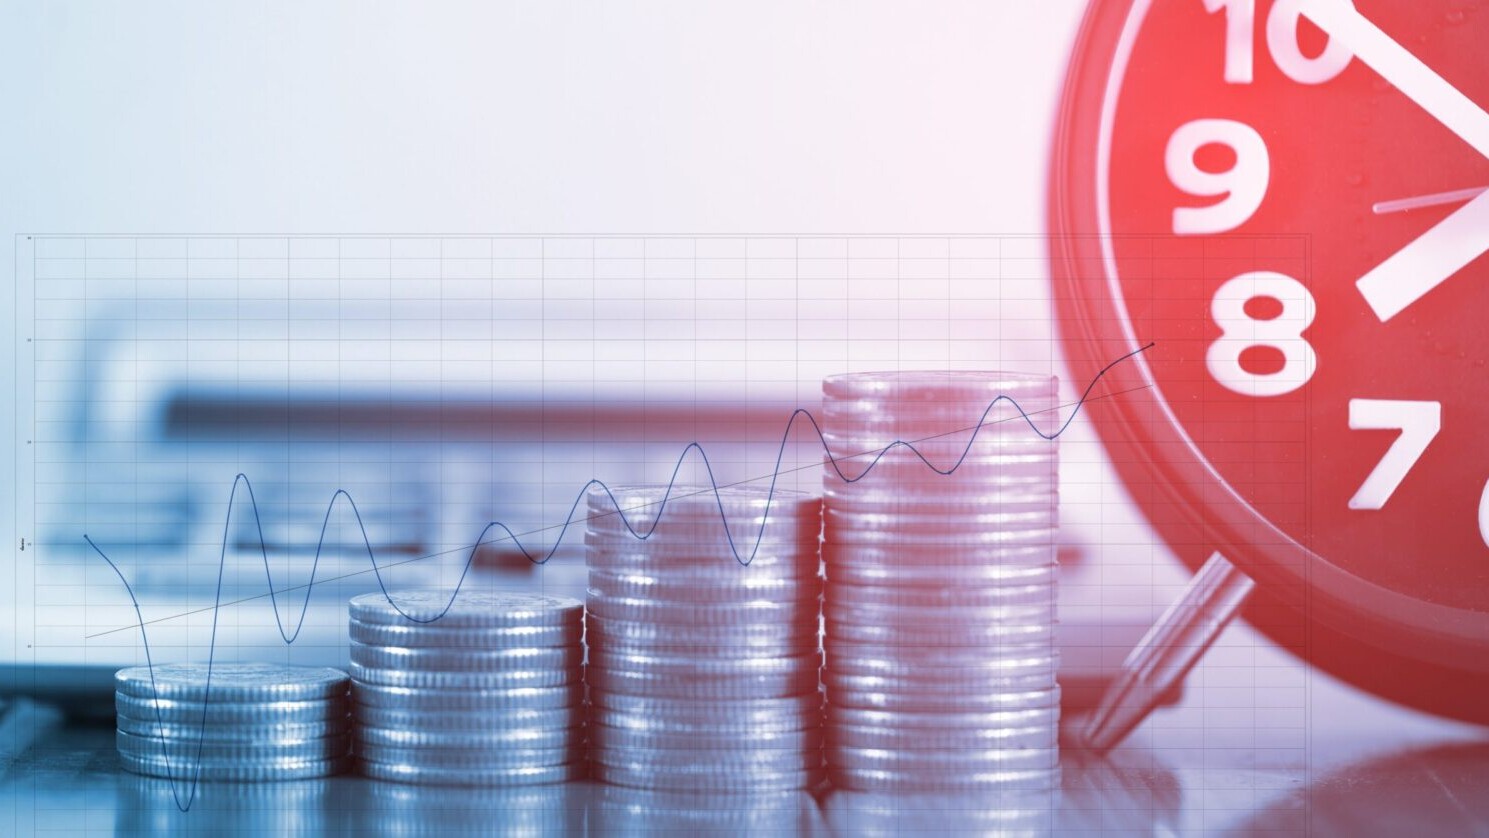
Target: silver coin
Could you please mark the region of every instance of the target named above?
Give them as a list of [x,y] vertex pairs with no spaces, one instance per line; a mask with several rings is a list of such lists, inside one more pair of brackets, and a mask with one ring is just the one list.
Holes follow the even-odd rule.
[[934,709],[889,711],[829,705],[826,710],[828,729],[873,727],[888,730],[919,731],[949,731],[988,730],[1009,727],[1058,726],[1060,707],[1055,706],[964,711],[946,711]]
[[611,727],[603,725],[592,725],[587,729],[591,747],[622,751],[629,749],[653,749],[697,755],[700,751],[749,752],[793,750],[800,751],[820,751],[826,739],[820,728],[800,730],[757,730],[745,732],[715,732],[692,729],[684,730],[665,730]]
[[417,764],[387,763],[359,760],[359,770],[364,776],[387,781],[445,786],[498,786],[539,785],[569,782],[583,778],[586,772],[585,764],[577,761],[561,765],[538,765],[513,768],[479,768],[464,766],[454,768]]
[[668,539],[660,534],[642,542],[630,536],[610,535],[588,532],[585,537],[588,564],[592,568],[610,571],[679,573],[727,578],[728,574],[772,575],[787,578],[813,578],[818,570],[819,541],[816,535],[789,542],[737,539],[732,546],[726,541],[717,539],[700,540]]
[[674,675],[680,677],[747,677],[757,675],[782,675],[807,671],[814,672],[822,666],[822,655],[814,653],[793,657],[756,656],[702,657],[689,655],[637,654],[619,654],[606,648],[596,647],[591,650],[590,665],[610,669],[620,669],[661,676]]
[[522,670],[480,671],[438,671],[368,667],[352,662],[349,666],[353,681],[360,684],[454,690],[502,690],[529,687],[555,687],[581,682],[583,669],[576,664],[563,668]]
[[355,738],[357,743],[391,747],[447,749],[462,748],[501,749],[509,747],[521,749],[546,749],[570,747],[582,744],[585,739],[584,725],[577,723],[564,727],[534,727],[479,730],[431,730],[382,728],[364,725],[357,728]]
[[[826,434],[827,442],[837,459],[824,458],[823,484],[824,506],[830,508],[844,496],[890,485],[905,490],[905,497],[923,501],[932,501],[979,493],[980,489],[1009,484],[998,482],[1023,477],[1040,477],[1044,485],[1055,486],[1058,452],[1056,445],[1043,450],[981,435],[969,453],[966,438],[952,445],[916,444],[916,449],[925,459],[902,447],[878,457],[885,444],[883,437],[875,439],[860,435]],[[844,451],[871,452],[865,455],[845,459],[837,454]]]
[[922,531],[869,530],[863,529],[851,530],[837,526],[824,530],[824,542],[837,545],[854,546],[858,545],[894,547],[913,545],[923,548],[961,549],[998,548],[1010,546],[1044,546],[1057,544],[1058,535],[1056,527],[1017,529],[994,529],[960,532],[947,532],[928,527]]
[[1020,646],[1045,645],[1053,647],[1056,641],[1057,625],[1052,622],[1002,625],[944,625],[935,623],[917,626],[913,624],[890,625],[834,620],[826,620],[824,636],[837,640],[868,643],[896,643],[934,647],[941,644],[955,645],[981,641],[993,646]]
[[750,771],[774,774],[821,767],[823,758],[820,751],[790,747],[778,748],[691,749],[628,747],[611,747],[597,743],[590,748],[589,756],[592,763],[635,770],[650,770],[675,774],[694,773],[708,775],[726,771]]
[[139,719],[186,725],[206,723],[212,725],[303,723],[316,723],[345,717],[351,706],[349,697],[300,701],[287,701],[203,702],[198,699],[157,699],[141,698],[123,693],[115,693],[116,709],[120,714]]
[[[826,521],[823,535],[836,543],[861,543],[876,539],[888,539],[896,541],[918,540],[928,535],[935,539],[954,542],[981,541],[986,533],[1049,533],[1057,526],[1058,513],[1047,505],[1042,509],[1005,508],[1001,506],[970,512],[953,513],[938,509],[928,509],[915,513],[899,510],[876,513],[852,513],[832,509]],[[1005,538],[999,543],[1018,542],[1020,538]],[[1035,543],[1049,543],[1041,536]],[[870,534],[872,538],[858,538]]]
[[503,711],[520,709],[533,710],[552,709],[575,706],[582,703],[584,694],[582,683],[553,687],[533,687],[497,690],[465,690],[403,687],[354,683],[352,689],[354,702],[360,706],[394,709],[434,711],[483,710],[499,713]]
[[[969,452],[966,437],[950,444],[916,443],[914,452],[904,448],[895,449],[880,457],[878,452],[883,450],[883,436],[830,434],[826,440],[837,461],[824,455],[823,484],[824,507],[830,508],[844,496],[888,486],[898,487],[906,491],[905,497],[921,501],[981,494],[980,489],[1006,486],[1008,478],[1042,476],[1044,485],[1055,486],[1059,448],[1047,444],[1044,450],[1025,443],[980,434]],[[836,455],[842,451],[873,451],[869,454],[845,459]]]
[[1027,583],[1031,579],[1018,571],[1029,570],[1037,571],[1051,583],[1058,573],[1054,564],[1031,568],[1008,567],[991,564],[942,565],[910,562],[899,564],[875,561],[853,562],[835,560],[827,565],[827,588],[839,583],[869,586],[913,586],[936,588],[957,585],[977,586],[1010,583]]
[[173,758],[209,761],[238,759],[253,762],[268,760],[306,761],[328,759],[344,755],[349,752],[350,736],[345,733],[324,737],[288,742],[216,742],[175,740],[136,735],[120,730],[116,734],[116,746],[120,753],[141,756],[168,755]]
[[592,692],[610,692],[639,696],[708,699],[729,699],[785,697],[816,689],[818,685],[818,671],[740,676],[709,675],[692,678],[673,675],[654,675],[627,670],[615,670],[590,666],[585,675]]
[[873,709],[919,712],[942,711],[951,713],[970,712],[987,712],[1004,709],[1028,709],[1058,707],[1060,700],[1059,688],[1025,692],[999,692],[978,694],[964,687],[946,685],[942,690],[913,693],[858,691],[843,689],[830,689],[827,694],[830,707]]
[[347,673],[332,668],[295,666],[267,663],[221,663],[211,664],[175,663],[152,667],[131,667],[119,670],[114,677],[117,693],[143,698],[240,703],[255,701],[298,701],[335,698],[346,694],[348,679]]
[[702,710],[723,719],[779,719],[801,717],[820,713],[824,705],[822,694],[814,688],[794,695],[764,698],[748,698],[725,701],[710,701],[705,706],[689,698],[635,696],[597,691],[591,697],[591,705],[631,714],[650,716],[660,719],[682,716]]
[[902,771],[865,768],[829,766],[828,774],[834,788],[846,790],[904,793],[913,792],[1012,790],[1039,792],[1058,790],[1061,776],[1060,768],[1017,771],[986,771],[937,774],[918,771]]
[[[975,414],[964,418],[951,412],[942,418],[918,417],[910,421],[881,421],[871,417],[850,417],[828,406],[825,413],[830,423],[821,430],[828,452],[821,458],[829,464],[823,475],[823,483],[844,479],[856,488],[874,479],[857,479],[869,469],[877,470],[885,464],[921,467],[916,476],[923,482],[940,478],[956,478],[968,464],[1014,463],[1022,458],[1055,458],[1061,445],[1052,439],[1040,439],[1022,423],[1014,433],[999,433],[998,428],[1008,423],[985,424],[974,430]],[[828,457],[837,459],[838,469],[832,467]]]
[[958,606],[926,607],[856,603],[837,597],[832,603],[824,605],[823,615],[829,622],[867,624],[889,627],[911,626],[919,629],[938,622],[951,631],[988,628],[999,626],[1015,627],[1033,625],[1053,624],[1057,618],[1057,605],[1052,599],[1041,603],[993,606]]
[[645,641],[619,640],[609,638],[597,639],[591,646],[592,655],[602,652],[609,656],[634,655],[658,655],[735,658],[742,657],[796,657],[820,653],[820,645],[815,635],[807,635],[783,640],[760,639],[748,637],[730,638],[701,638],[690,641],[679,639]]
[[[975,583],[982,587],[1025,585],[1049,585],[1057,581],[1058,546],[1053,544],[1030,544],[1006,546],[925,544],[908,537],[892,545],[847,544],[834,541],[824,542],[822,552],[827,583],[834,582],[833,572],[841,568],[906,567],[923,572],[929,578],[946,580],[940,585],[953,586],[959,583]],[[997,572],[983,580],[975,571],[986,569]],[[883,585],[895,583],[871,582],[849,584]],[[954,549],[955,554],[949,561],[946,554]]]
[[927,729],[869,726],[835,725],[827,734],[828,741],[836,745],[892,751],[920,751],[925,750],[948,751],[966,748],[979,749],[1058,749],[1058,721],[1053,723],[1011,727]]
[[[794,587],[812,589],[821,586],[819,544],[814,542],[788,555],[767,556],[763,553],[742,554],[749,563],[743,564],[731,558],[725,561],[699,560],[699,551],[693,551],[688,558],[675,561],[658,560],[656,552],[621,554],[593,549],[588,557],[588,570],[598,583],[592,586],[611,594],[601,583],[607,578],[630,581],[637,586],[652,578],[667,587],[678,588],[731,589],[746,585]],[[614,592],[618,595],[646,596],[650,594]]]
[[821,653],[821,648],[817,637],[813,634],[783,641],[744,637],[688,642],[684,640],[639,642],[597,638],[590,648],[592,656],[600,649],[606,656],[651,655],[731,658],[746,657],[770,657],[791,658]]
[[779,514],[775,508],[766,516],[759,515],[758,510],[726,512],[726,518],[721,518],[717,507],[695,510],[676,510],[671,502],[659,520],[654,510],[628,512],[623,520],[615,514],[595,516],[587,521],[587,532],[633,538],[646,542],[656,539],[667,541],[693,540],[699,543],[726,542],[731,539],[737,544],[767,539],[784,542],[814,535],[820,526],[820,512],[807,517]]
[[1058,601],[1058,583],[1038,585],[992,585],[980,586],[964,585],[935,588],[864,586],[835,583],[826,594],[824,601],[825,606],[848,605],[873,607],[920,608],[966,608],[1001,607],[1048,603]]
[[602,727],[631,731],[689,735],[733,737],[821,730],[823,717],[820,712],[811,715],[741,718],[729,717],[716,710],[710,711],[705,707],[694,708],[691,713],[677,714],[663,718],[629,713],[596,706],[589,709],[588,717],[591,729]]
[[434,768],[515,769],[530,767],[563,765],[583,759],[582,742],[547,748],[530,748],[505,745],[493,747],[443,748],[424,746],[388,746],[358,741],[356,745],[356,757],[369,762],[393,765],[399,764]]
[[368,645],[408,648],[464,648],[491,649],[568,647],[582,643],[583,627],[581,621],[555,626],[526,626],[483,628],[463,628],[446,626],[439,622],[423,625],[387,625],[349,620],[349,634],[351,641]]
[[[969,449],[970,431],[940,440],[915,441],[913,451],[903,446],[885,450],[894,431],[883,424],[861,429],[839,428],[826,431],[823,435],[831,455],[824,454],[823,487],[824,507],[848,492],[869,496],[884,493],[891,487],[957,480],[970,490],[981,486],[1000,488],[1021,485],[1022,479],[1039,473],[1043,485],[1055,484],[1049,473],[1058,457],[1058,446],[1036,440],[1029,442],[1026,437],[1013,437],[988,433],[985,426]],[[919,491],[904,495],[908,499],[920,499]]]
[[631,597],[607,597],[591,596],[588,604],[590,612],[603,620],[627,620],[646,623],[684,624],[690,626],[731,626],[745,623],[768,622],[793,624],[815,619],[818,610],[818,603],[793,603],[755,602],[739,605],[728,603],[695,604],[691,603],[669,603]]
[[826,775],[822,768],[779,772],[730,770],[707,773],[662,771],[649,768],[608,765],[596,763],[592,765],[593,777],[601,783],[643,789],[664,789],[681,791],[744,793],[763,791],[798,790],[812,789],[821,785]]
[[826,746],[825,753],[828,765],[844,768],[864,768],[927,773],[1040,770],[1058,767],[1059,748],[1018,749],[1010,748],[976,749],[966,747],[933,749],[928,747],[917,748],[905,747],[890,749],[851,746],[833,743]]
[[699,515],[717,514],[721,508],[726,515],[772,516],[783,519],[810,517],[820,509],[820,498],[808,493],[779,487],[749,485],[717,488],[695,484],[652,484],[614,487],[607,489],[593,485],[586,493],[586,506],[591,516],[591,522],[612,517],[617,507],[628,516],[635,514],[664,515],[669,512],[688,513]]
[[834,639],[828,645],[829,669],[841,674],[872,675],[887,677],[926,677],[937,678],[962,674],[1004,676],[1030,675],[1057,671],[1060,660],[1059,650],[1043,645],[1025,647],[1001,646],[991,650],[986,644],[963,644],[933,648],[908,647],[904,644],[855,643]]
[[583,663],[583,647],[577,643],[570,647],[489,649],[373,646],[352,642],[350,649],[351,663],[371,668],[455,672],[498,672],[510,670],[543,670],[576,668]]
[[409,710],[362,706],[355,708],[354,717],[359,727],[427,732],[472,733],[500,733],[518,730],[545,729],[566,729],[583,723],[584,713],[582,705],[576,704],[565,708],[535,710],[509,708],[501,711],[484,710]]
[[594,596],[648,599],[682,603],[767,601],[782,602],[816,601],[822,594],[821,578],[813,576],[808,581],[753,574],[746,568],[733,579],[722,577],[716,581],[704,582],[694,579],[680,579],[663,575],[594,570],[589,571],[589,590]]
[[912,688],[937,689],[937,685],[962,685],[966,683],[977,683],[991,689],[1011,689],[1021,692],[1031,689],[1049,689],[1056,685],[1057,669],[1052,663],[1039,667],[996,667],[996,661],[983,661],[961,668],[945,667],[941,668],[876,659],[855,659],[837,655],[822,671],[822,683],[844,689],[866,689],[870,691],[911,692]]
[[731,645],[735,643],[793,641],[816,638],[819,630],[818,616],[814,613],[803,613],[799,618],[785,622],[760,621],[737,624],[703,625],[691,626],[676,624],[663,624],[631,619],[609,619],[592,613],[588,618],[590,646],[616,642],[631,643],[691,643]]
[[[1047,471],[1026,472],[1000,475],[998,479],[978,480],[975,486],[961,487],[955,499],[937,498],[932,511],[938,514],[955,516],[1008,506],[1015,508],[1034,508],[1058,504],[1058,490]],[[893,484],[881,484],[870,477],[863,483],[848,485],[840,484],[826,507],[843,514],[926,514],[929,506],[916,495],[908,494]]]
[[255,743],[282,744],[348,733],[351,726],[349,717],[343,716],[338,719],[306,723],[244,724],[239,725],[187,723],[162,723],[152,718],[136,718],[121,713],[117,717],[117,730],[137,736],[192,742],[201,741],[212,743]]
[[365,594],[352,598],[349,605],[349,618],[371,624],[438,626],[446,628],[478,628],[573,625],[582,622],[583,604],[570,597],[530,593],[475,590],[466,588],[456,592],[452,590],[411,590]]
[[347,771],[352,764],[349,756],[326,760],[290,761],[266,764],[236,760],[215,762],[165,759],[121,753],[119,757],[124,768],[133,773],[182,781],[262,782],[307,779],[332,776]]
[[976,692],[997,691],[1027,692],[1053,689],[1056,685],[1056,676],[1053,670],[1043,674],[1013,675],[967,674],[947,673],[938,678],[916,677],[890,677],[851,675],[828,669],[823,674],[823,682],[830,695],[840,691],[846,694],[869,693],[892,693],[913,695],[928,692],[944,692],[949,688]]

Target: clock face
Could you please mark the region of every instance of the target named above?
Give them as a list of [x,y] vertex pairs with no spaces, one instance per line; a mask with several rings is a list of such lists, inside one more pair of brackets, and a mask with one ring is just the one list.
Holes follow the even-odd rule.
[[1052,178],[1052,266],[1067,352],[1077,381],[1148,340],[1156,344],[1109,386],[1139,391],[1092,403],[1097,426],[1132,493],[1171,546],[1195,564],[1217,549],[1260,582],[1257,624],[1324,667],[1388,696],[1456,716],[1489,721],[1489,255],[1489,4],[1455,0],[1392,3],[1338,0],[1143,0],[1092,4],[1067,82]]

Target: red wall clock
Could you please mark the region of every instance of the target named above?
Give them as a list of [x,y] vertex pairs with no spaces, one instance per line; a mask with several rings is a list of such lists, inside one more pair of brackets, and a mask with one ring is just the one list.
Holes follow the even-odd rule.
[[1109,390],[1135,392],[1089,404],[1095,424],[1125,483],[1163,538],[1193,567],[1217,550],[1259,583],[1245,614],[1257,625],[1322,668],[1383,696],[1446,715],[1489,723],[1489,255],[1489,4],[1467,0],[1111,0],[1096,0],[1083,23],[1064,92],[1051,179],[1052,272],[1062,337],[1075,381],[1090,378],[1106,361],[1154,340],[1155,347],[1107,374]]

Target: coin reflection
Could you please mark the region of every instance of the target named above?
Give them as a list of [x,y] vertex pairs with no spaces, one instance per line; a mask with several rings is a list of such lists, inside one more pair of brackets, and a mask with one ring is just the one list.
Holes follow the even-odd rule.
[[341,804],[354,813],[352,834],[375,836],[450,836],[467,835],[526,836],[583,834],[588,791],[584,785],[577,783],[501,788],[458,788],[401,784],[367,780],[358,783],[356,798]]
[[[175,794],[169,779],[147,777],[121,772],[118,776],[119,805],[116,812],[115,829],[117,835],[291,835],[324,833],[330,825],[327,804],[330,780],[318,779],[263,783],[200,782],[193,797],[190,781],[175,781]],[[181,811],[177,802],[189,805],[186,812]]]
[[656,791],[599,785],[593,792],[590,823],[591,834],[609,836],[644,835],[802,835],[820,833],[821,816],[815,799],[805,791],[738,793]]
[[839,791],[831,794],[825,804],[827,822],[833,835],[878,836],[895,836],[911,834],[1036,836],[1050,834],[1057,819],[1060,792],[1053,790],[1038,791],[988,789],[953,793],[896,793]]

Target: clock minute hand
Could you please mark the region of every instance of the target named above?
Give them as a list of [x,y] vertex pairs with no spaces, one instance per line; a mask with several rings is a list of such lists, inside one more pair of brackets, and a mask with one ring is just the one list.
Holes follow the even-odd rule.
[[[1424,110],[1483,155],[1489,158],[1489,115],[1355,9],[1348,0],[1312,0],[1303,4],[1303,13]],[[1385,323],[1489,249],[1489,192],[1478,196],[1362,276],[1355,285],[1380,320]]]
[[1489,114],[1360,13],[1348,0],[1306,0],[1301,11],[1332,38],[1336,38],[1363,62],[1481,154],[1489,158]]

